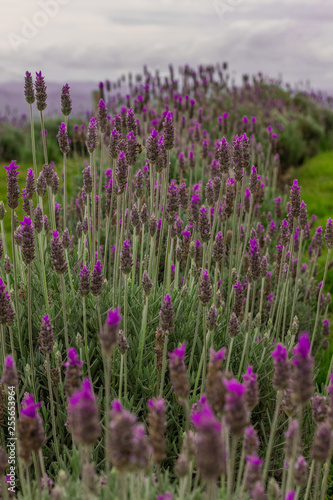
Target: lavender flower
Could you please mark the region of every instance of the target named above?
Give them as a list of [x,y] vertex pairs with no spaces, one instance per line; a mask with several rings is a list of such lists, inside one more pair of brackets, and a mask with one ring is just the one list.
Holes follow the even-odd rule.
[[276,390],[283,390],[287,388],[289,384],[290,372],[290,366],[288,358],[287,349],[281,344],[277,344],[276,349],[272,353],[274,369],[273,381],[273,385]]
[[91,172],[91,168],[89,165],[82,170],[83,174],[83,188],[85,192],[87,195],[91,194],[93,186],[93,177]]
[[25,193],[28,200],[32,200],[34,194],[36,190],[35,183],[35,181],[33,169],[29,169],[27,174],[26,183]]
[[97,124],[99,129],[103,134],[107,132],[108,123],[107,116],[107,109],[103,99],[100,99],[98,106],[97,113]]
[[154,463],[160,463],[166,456],[166,450],[165,433],[167,425],[166,420],[166,416],[165,403],[164,399],[160,398],[154,398],[149,400],[147,405],[148,407],[148,425],[150,442],[153,450],[153,454],[152,455]]
[[35,256],[35,240],[34,227],[30,217],[24,216],[24,220],[20,223],[22,227],[21,233],[22,241],[22,255],[23,259],[26,264],[30,264],[34,260]]
[[59,127],[59,131],[57,135],[60,151],[64,154],[68,154],[70,151],[70,142],[67,131],[66,126],[64,122],[63,121]]
[[331,456],[332,449],[333,445],[333,439],[332,430],[329,424],[325,422],[318,425],[312,445],[311,453],[314,460],[320,463],[326,462]]
[[293,182],[293,184],[290,188],[290,192],[291,212],[292,216],[296,219],[300,216],[300,207],[301,203],[300,196],[300,191],[301,187],[298,184],[298,182],[296,178]]
[[173,307],[170,296],[167,294],[164,299],[159,313],[160,317],[160,322],[161,326],[164,331],[165,332],[170,333],[173,331],[174,327],[174,312]]
[[7,203],[9,207],[13,210],[17,208],[20,195],[18,184],[18,178],[17,180],[18,174],[17,169],[20,168],[19,165],[15,165],[16,160],[10,162],[9,166],[3,166],[7,171]]
[[259,395],[257,378],[258,376],[253,371],[253,367],[249,366],[246,373],[242,376],[244,380],[245,392],[245,403],[248,409],[252,411],[254,407],[258,404],[259,400]]
[[47,96],[46,90],[47,88],[44,81],[45,77],[42,76],[42,72],[40,71],[41,72],[36,72],[35,91],[36,104],[38,111],[42,112],[47,106],[46,102]]
[[298,343],[292,352],[294,356],[292,360],[293,370],[293,384],[292,382],[293,395],[295,402],[300,405],[305,405],[311,398],[313,391],[313,359],[311,355],[309,337],[308,333],[300,335]]
[[83,363],[79,358],[78,354],[74,348],[68,348],[68,360],[62,364],[66,367],[65,382],[65,391],[67,398],[71,397],[77,390],[81,388],[82,384],[81,378],[82,374],[81,367]]
[[5,324],[11,325],[13,324],[15,315],[11,305],[10,296],[6,288],[2,279],[0,277],[0,324],[4,325]]
[[9,387],[14,386],[12,387],[17,387],[19,382],[19,379],[17,370],[15,362],[12,356],[10,355],[5,358],[5,360],[4,367],[2,375],[1,382],[5,384]]
[[122,272],[126,275],[127,275],[131,272],[133,264],[132,255],[131,251],[130,250],[131,246],[129,241],[125,239],[122,250],[120,254],[120,268]]
[[64,252],[62,241],[57,231],[53,231],[53,237],[51,241],[51,252],[50,252],[52,264],[57,274],[61,274],[65,273],[68,267],[65,257]]
[[208,212],[206,208],[202,207],[199,214],[198,221],[198,227],[202,241],[204,242],[208,242],[210,240],[211,234],[210,222],[209,221]]
[[82,384],[81,388],[77,390],[69,400],[68,413],[68,425],[73,437],[74,441],[81,444],[90,445],[94,443],[99,438],[101,431],[97,401],[95,396],[89,379],[85,379]]
[[158,131],[154,128],[151,133],[147,140],[147,158],[152,165],[156,165],[158,158],[159,151],[158,150]]
[[328,249],[331,250],[333,247],[333,225],[332,220],[330,217],[327,221],[326,227],[325,238],[326,244]]
[[255,281],[259,279],[261,274],[261,265],[260,248],[258,243],[256,239],[255,238],[251,240],[250,239],[250,244],[248,248],[249,250],[250,265],[248,270],[248,274],[252,281]]
[[91,279],[91,284],[90,289],[92,294],[97,297],[98,296],[102,293],[102,289],[104,281],[103,270],[103,265],[102,265],[100,260],[97,260],[95,265],[94,266]]
[[137,124],[132,107],[127,111],[126,118],[126,125],[127,133],[131,133],[132,132],[134,136],[135,135],[137,134]]
[[169,353],[169,364],[170,378],[173,388],[173,390],[180,403],[187,400],[189,393],[190,389],[188,377],[186,371],[186,367],[184,361],[185,359],[186,345],[184,342],[180,347],[175,349],[173,352]]
[[30,72],[26,70],[25,76],[24,87],[24,91],[25,99],[28,104],[33,104],[35,100],[34,90],[32,77]]
[[246,389],[244,385],[240,384],[236,379],[231,379],[233,380],[225,381],[225,385],[227,389],[226,401],[225,408],[225,414],[226,422],[229,428],[231,434],[237,436],[241,436],[248,424],[248,412],[245,405],[245,393]]
[[90,272],[86,266],[83,266],[83,267],[79,274],[79,283],[78,292],[82,297],[86,297],[89,294],[90,290]]
[[97,121],[95,117],[92,117],[89,123],[89,124],[86,137],[86,145],[89,153],[93,153],[97,146],[98,141],[97,134]]
[[32,451],[37,453],[45,441],[45,435],[41,419],[36,409],[41,406],[41,403],[35,403],[34,398],[32,394],[26,394],[22,402],[22,405],[20,411],[20,417],[18,423],[18,431],[19,455],[24,461],[27,466],[30,464]]
[[62,87],[61,98],[61,110],[63,115],[65,116],[69,116],[72,110],[72,100],[70,97],[70,93],[69,91],[70,87],[67,83]]
[[173,114],[172,112],[168,112],[164,120],[163,124],[163,128],[164,146],[166,150],[170,150],[174,147],[175,137],[175,129],[173,121]]
[[117,344],[117,337],[121,322],[120,311],[118,307],[117,309],[109,311],[105,322],[103,328],[102,332],[99,333],[99,339],[101,343],[102,349],[104,354],[108,357],[112,356],[113,351]]
[[123,193],[127,182],[128,174],[128,164],[125,153],[124,152],[120,152],[117,161],[116,178],[118,190],[117,194],[119,194]]
[[137,422],[136,416],[123,408],[119,400],[115,400],[112,405],[110,425],[110,437],[108,445],[108,449],[111,462],[119,471],[127,471],[143,469],[147,466],[149,459],[149,454],[151,450],[148,439],[143,425]]
[[196,462],[201,476],[208,481],[216,481],[221,475],[226,473],[226,451],[221,432],[222,426],[215,416],[210,406],[206,400],[204,395],[199,402],[196,410],[192,413],[191,418],[193,425],[197,432],[195,439],[195,443],[198,450],[196,457]]
[[206,307],[209,303],[213,296],[213,291],[209,275],[208,270],[205,269],[202,274],[198,291],[198,296],[204,307]]
[[49,316],[47,313],[42,319],[41,330],[40,328],[39,338],[40,348],[44,355],[49,354],[52,352],[55,343],[53,333],[54,327],[50,322]]
[[259,458],[257,454],[253,453],[254,454],[250,456],[246,456],[246,463],[247,461],[246,470],[246,486],[249,491],[252,492],[257,482],[261,482],[262,476],[262,464],[263,460]]

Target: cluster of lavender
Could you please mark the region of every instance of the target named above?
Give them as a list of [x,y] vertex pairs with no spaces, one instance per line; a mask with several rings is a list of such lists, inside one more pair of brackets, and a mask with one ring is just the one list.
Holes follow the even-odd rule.
[[[332,448],[333,382],[329,385],[333,357],[321,393],[314,395],[314,364],[328,346],[330,294],[323,293],[333,246],[333,224],[330,218],[324,230],[309,219],[297,180],[278,192],[279,160],[276,130],[261,117],[241,117],[221,99],[226,82],[222,68],[207,66],[196,71],[186,66],[177,81],[172,68],[165,81],[145,69],[143,78],[134,85],[131,76],[127,98],[109,96],[110,88],[100,85],[101,100],[87,127],[74,129],[74,151],[67,129],[71,103],[68,84],[62,90],[61,107],[64,118],[57,137],[64,160],[61,181],[48,157],[42,118],[47,98],[44,77],[38,72],[34,89],[30,72],[25,75],[25,97],[30,106],[36,100],[41,119],[44,159],[43,169],[38,169],[33,145],[34,168],[29,170],[23,192],[18,187],[18,166],[14,160],[5,168],[7,173],[7,207],[11,214],[11,235],[5,234],[1,225],[0,254],[0,321],[2,338],[0,364],[3,385],[26,390],[19,415],[17,434],[21,467],[35,467],[35,475],[53,498],[62,498],[67,484],[60,474],[53,485],[46,472],[42,450],[52,442],[48,455],[61,463],[69,433],[79,452],[82,490],[93,497],[116,485],[110,467],[115,468],[120,498],[133,498],[146,488],[141,476],[144,471],[147,488],[160,493],[165,489],[161,469],[171,464],[176,445],[180,451],[174,469],[178,479],[161,498],[187,498],[203,487],[208,500],[219,498],[309,498],[310,494],[325,496]],[[83,176],[77,198],[67,202],[67,163],[71,153]],[[322,282],[317,283],[318,259],[328,249]],[[146,399],[148,431],[136,416]],[[29,499],[30,485],[21,473],[22,493]],[[75,149],[79,141],[89,161],[82,162]],[[184,423],[182,427],[171,417],[170,405]],[[25,217],[19,222],[16,212],[22,200]],[[273,397],[277,398],[274,412],[266,402]],[[1,222],[7,213],[3,202],[0,206]],[[48,414],[50,432],[43,431]],[[12,252],[10,260],[7,240],[10,236]],[[152,470],[156,472],[157,486],[153,482]],[[40,416],[38,400],[44,401]]]

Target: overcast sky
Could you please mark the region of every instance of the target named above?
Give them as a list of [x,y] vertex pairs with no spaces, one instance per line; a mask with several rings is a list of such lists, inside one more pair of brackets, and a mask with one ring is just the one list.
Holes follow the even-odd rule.
[[[176,65],[187,63],[192,64],[220,62],[226,60],[236,75],[261,71],[268,75],[275,77],[282,73],[284,80],[293,84],[302,80],[309,80],[314,88],[333,91],[333,13],[332,0],[123,0],[119,1],[109,0],[0,0],[0,80],[22,80],[22,76],[27,69],[31,71],[42,70],[48,81],[96,81],[114,78],[124,72],[139,70],[145,63],[153,69],[159,68],[162,72],[171,61]],[[52,5],[52,15],[41,8]]]

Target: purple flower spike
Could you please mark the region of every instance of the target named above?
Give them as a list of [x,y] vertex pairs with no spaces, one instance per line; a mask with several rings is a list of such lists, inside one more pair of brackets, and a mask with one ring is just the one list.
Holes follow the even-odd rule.
[[9,166],[3,166],[7,171],[7,203],[10,208],[13,209],[17,208],[19,202],[20,192],[18,185],[18,173],[17,169],[21,167],[16,164],[16,160],[10,162]]
[[285,497],[284,500],[294,500],[295,496],[295,492],[293,491],[289,491]]
[[110,310],[107,317],[107,324],[111,327],[117,329],[121,328],[120,327],[121,321],[120,309],[118,308],[114,310]]
[[253,372],[253,367],[249,366],[247,370],[246,374],[243,375],[245,390],[246,388],[245,395],[245,401],[247,406],[250,411],[258,404],[259,400],[259,396],[257,379],[258,375]]
[[76,348],[69,348],[68,351],[68,361],[64,362],[63,365],[63,366],[68,367],[78,366],[82,366],[83,362],[80,359],[78,354],[75,349]]
[[294,368],[292,383],[293,395],[296,402],[301,405],[305,405],[310,399],[313,393],[313,359],[311,355],[311,347],[308,333],[300,335],[298,343],[292,351],[293,355],[292,363]]
[[290,372],[290,366],[288,358],[287,349],[281,344],[277,344],[276,349],[272,353],[274,369],[273,384],[276,390],[282,390],[287,388],[289,384]]
[[195,440],[197,447],[200,452],[197,456],[197,465],[202,477],[208,480],[216,480],[221,474],[225,473],[226,467],[226,453],[221,431],[222,426],[220,422],[216,417],[212,409],[206,400],[204,395],[199,401],[196,408],[192,413],[191,418],[193,425],[197,431]]
[[99,438],[101,431],[96,396],[94,395],[92,386],[89,379],[85,379],[82,384],[81,388],[77,390],[71,398],[69,398],[68,415],[68,424],[69,428],[72,433],[74,441],[83,444],[92,444]]
[[34,398],[32,394],[27,394],[29,395],[26,395],[22,402],[22,406],[20,410],[21,415],[33,419],[36,417],[37,412],[37,408],[41,406],[41,402],[35,403]]
[[231,434],[237,436],[241,436],[248,424],[248,413],[247,409],[245,405],[245,395],[246,387],[235,379],[228,380],[230,381],[225,381],[225,384],[227,391],[225,408],[226,416],[226,422],[230,430]]
[[17,370],[15,362],[12,356],[10,355],[5,358],[4,368],[2,376],[1,381],[2,382],[9,387],[17,387],[19,382],[19,379]]
[[173,352],[169,353],[170,361],[170,363],[181,361],[183,362],[185,358],[186,348],[186,343],[183,343],[180,347],[176,348]]
[[121,319],[120,310],[118,307],[117,309],[109,311],[106,320],[104,324],[103,329],[99,334],[99,337],[103,351],[106,356],[111,356],[112,353],[117,344],[118,336],[119,329],[121,324]]

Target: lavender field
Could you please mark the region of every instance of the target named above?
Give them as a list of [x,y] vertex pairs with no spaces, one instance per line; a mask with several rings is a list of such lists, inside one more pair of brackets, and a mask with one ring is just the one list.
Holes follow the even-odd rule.
[[298,92],[262,75],[244,75],[241,86],[232,84],[227,64],[176,67],[170,64],[166,75],[148,69],[96,85],[98,100],[87,100],[85,109],[76,103],[65,81],[49,116],[48,84],[43,72],[23,74],[21,90],[26,109],[24,120],[13,120],[10,111],[0,123],[0,323],[1,327],[0,384],[1,449],[0,454],[1,498],[37,499],[202,500],[322,500],[333,498],[333,358],[330,341],[333,223],[329,215],[320,227],[316,214],[309,212],[297,176],[289,176],[308,158],[333,147],[333,121],[332,100],[317,93]]

